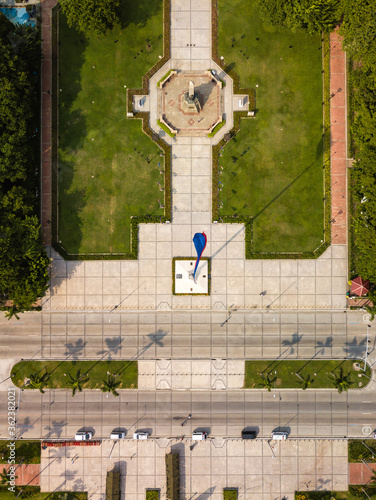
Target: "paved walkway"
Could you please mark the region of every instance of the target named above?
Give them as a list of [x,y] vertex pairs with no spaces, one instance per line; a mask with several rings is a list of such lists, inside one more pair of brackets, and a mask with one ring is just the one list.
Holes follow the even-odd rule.
[[347,146],[347,107],[346,99],[347,95],[346,82],[346,55],[342,48],[342,40],[338,34],[338,29],[330,37],[330,47],[331,51],[330,64],[330,69],[331,117],[331,178],[332,200],[332,244],[336,245],[341,244],[347,244]]
[[176,452],[180,455],[181,483],[182,499],[199,498],[203,500],[223,500],[223,488],[238,488],[238,498],[249,500],[271,500],[284,498],[294,500],[294,492],[321,489],[342,491],[347,490],[347,440],[288,440],[284,442],[273,442],[269,444],[267,440],[245,441],[239,439],[209,439],[204,442],[193,442],[186,434],[185,438],[150,440],[143,442],[136,442],[128,439],[116,442],[104,441],[100,447],[78,448],[48,449],[42,452],[42,466],[46,467],[41,486],[42,491],[66,490],[79,490],[88,491],[89,500],[102,500],[105,491],[106,473],[116,467],[121,473],[121,488],[125,493],[125,497],[134,500],[144,500],[146,488],[160,488],[161,499],[166,500],[165,453]]
[[52,121],[52,93],[55,89],[52,88],[52,7],[57,4],[57,0],[43,0],[41,3],[41,10],[42,26],[41,30],[42,46],[41,81],[42,98],[41,99],[41,142],[42,146],[41,151],[42,155],[41,162],[41,214],[42,234],[45,245],[51,245],[52,195],[51,175],[52,171],[51,139]]

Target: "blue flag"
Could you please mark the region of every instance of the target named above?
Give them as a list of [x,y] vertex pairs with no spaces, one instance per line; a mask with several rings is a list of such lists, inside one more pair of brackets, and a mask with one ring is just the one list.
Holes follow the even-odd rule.
[[196,273],[200,259],[205,248],[207,243],[207,238],[205,234],[206,233],[196,233],[193,238],[193,242],[195,246],[197,253],[197,259],[195,265],[193,276],[194,281],[196,281],[195,278]]

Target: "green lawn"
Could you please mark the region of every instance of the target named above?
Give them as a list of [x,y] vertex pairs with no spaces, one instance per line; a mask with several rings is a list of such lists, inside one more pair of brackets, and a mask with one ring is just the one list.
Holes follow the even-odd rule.
[[116,376],[118,380],[122,382],[119,388],[137,388],[138,376],[138,368],[137,361],[96,361],[22,361],[13,366],[11,373],[13,382],[16,386],[21,387],[29,377],[32,374],[38,373],[42,375],[46,372],[52,376],[46,386],[48,388],[68,388],[66,381],[70,373],[74,379],[79,369],[81,375],[87,372],[88,381],[81,386],[85,389],[99,389],[102,385],[102,381],[107,379],[107,372]]
[[[275,387],[279,389],[288,388],[302,388],[302,379],[305,379],[309,374],[313,380],[309,388],[334,388],[332,381],[330,377],[330,372],[334,374],[338,373],[339,368],[342,367],[345,374],[351,371],[351,380],[355,381],[351,388],[358,388],[361,380],[363,388],[368,384],[371,374],[371,370],[367,364],[365,375],[367,376],[358,377],[358,374],[364,374],[362,370],[358,372],[353,369],[353,364],[356,360],[280,360],[271,360],[253,361],[247,360],[245,363],[245,379],[244,388],[260,388],[259,385],[262,381],[260,376],[269,374],[272,380],[276,376]],[[359,361],[362,368],[364,363]],[[300,379],[296,374],[300,374]]]
[[[41,457],[41,445],[40,441],[26,440],[21,441],[17,440],[15,443],[15,457],[16,463],[35,464],[39,464]],[[8,458],[10,457],[8,444],[9,444],[13,441],[1,441],[0,446],[0,464],[8,464]]]
[[[83,492],[40,492],[40,487],[34,486],[27,486],[22,488],[23,492],[18,498],[20,499],[41,500],[87,500],[87,493]],[[21,487],[16,487],[16,495],[8,490],[8,486],[0,486],[0,496],[1,500],[14,500],[19,492]]]
[[67,26],[64,16],[60,13],[59,36],[60,43],[59,52],[59,106],[58,240],[69,253],[130,253],[130,216],[135,215],[163,215],[163,209],[159,208],[158,198],[163,206],[164,196],[159,187],[164,185],[160,150],[141,130],[141,120],[131,120],[126,118],[126,88],[140,88],[142,76],[159,60],[158,56],[163,54],[162,0],[141,0],[136,3],[126,0],[121,1],[121,23],[103,38],[86,37]]
[[320,37],[282,31],[267,27],[261,21],[253,0],[219,0],[218,53],[239,74],[241,86],[256,88],[256,118],[241,119],[240,133],[224,148],[219,164],[224,167],[219,179],[224,185],[219,197],[224,204],[220,211],[221,216],[234,214],[249,215],[253,216],[253,252],[293,252],[312,251],[318,247],[323,239],[324,219],[323,194],[323,111],[322,54]]

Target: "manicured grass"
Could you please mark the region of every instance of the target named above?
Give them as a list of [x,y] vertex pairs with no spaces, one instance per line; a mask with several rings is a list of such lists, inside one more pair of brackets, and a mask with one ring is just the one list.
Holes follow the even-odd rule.
[[40,487],[35,486],[31,486],[15,487],[16,491],[15,494],[9,491],[8,490],[8,486],[0,486],[0,494],[1,500],[14,500],[22,488],[23,492],[19,498],[21,499],[40,500],[87,500],[87,492],[40,492]]
[[322,54],[320,37],[285,31],[278,31],[262,24],[253,0],[235,0],[231,2],[219,0],[218,53],[238,73],[242,87],[253,87],[256,91],[256,118],[241,119],[240,131],[224,149],[219,164],[224,167],[219,179],[223,183],[219,198],[224,204],[220,211],[220,216],[236,214],[253,217],[252,252],[293,252],[312,251],[319,246],[323,237],[324,222],[323,189],[323,113]]
[[102,38],[86,37],[67,26],[64,16],[60,13],[59,36],[60,43],[59,58],[59,152],[58,197],[59,207],[58,240],[69,253],[130,253],[130,217],[138,215],[163,215],[163,209],[159,207],[158,198],[163,206],[164,194],[159,187],[164,185],[163,164],[159,148],[142,132],[140,120],[126,119],[126,88],[140,88],[142,76],[158,61],[158,55],[163,55],[162,0],[141,0],[135,3],[130,0],[121,0],[122,15],[120,24]]
[[[337,374],[341,366],[345,374],[351,372],[351,380],[355,382],[350,388],[359,388],[358,384],[361,380],[363,388],[368,384],[371,373],[371,368],[367,365],[366,372],[353,370],[353,365],[357,360],[278,360],[271,360],[253,361],[247,360],[245,363],[245,379],[244,388],[259,388],[262,381],[261,374],[265,376],[269,373],[271,380],[276,376],[275,386],[277,389],[290,388],[302,388],[302,380],[295,374],[298,373],[303,380],[309,375],[313,381],[309,387],[313,389],[320,388],[334,388],[333,383],[330,377],[330,373]],[[367,376],[358,377],[358,374],[365,374]],[[364,363],[359,361],[362,368]]]
[[[31,441],[22,440],[24,441],[15,440],[15,457],[16,463],[33,464],[39,464],[41,457],[41,445],[40,441],[36,441],[30,440]],[[13,441],[1,441],[0,448],[0,464],[7,464],[10,455],[8,445]]]
[[[22,361],[13,366],[11,373],[13,383],[20,388],[24,384],[30,375],[37,373],[41,375],[47,372],[51,376],[45,388],[69,388],[66,383],[69,373],[74,379],[79,369],[81,375],[87,374],[83,379],[90,379],[81,385],[85,389],[99,389],[103,384],[102,380],[107,380],[107,372],[116,376],[117,380],[122,382],[118,389],[137,388],[138,376],[138,370],[137,361],[34,361]],[[27,385],[24,389],[30,389]]]

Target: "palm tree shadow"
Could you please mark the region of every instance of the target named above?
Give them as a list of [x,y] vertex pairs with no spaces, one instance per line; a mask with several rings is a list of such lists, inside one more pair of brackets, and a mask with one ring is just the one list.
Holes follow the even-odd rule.
[[352,340],[347,342],[345,342],[345,345],[343,349],[346,353],[348,358],[354,359],[355,358],[364,357],[367,347],[367,339],[363,338],[359,341],[358,337],[354,336]]
[[46,436],[47,439],[54,435],[58,438],[60,438],[64,427],[68,424],[62,420],[58,421],[57,420],[53,420],[51,425],[47,426],[45,426],[46,431],[48,431],[47,435]]
[[108,354],[108,361],[112,361],[112,355],[117,355],[115,354],[121,353],[121,347],[122,341],[123,339],[119,336],[115,336],[117,337],[109,337],[105,339],[105,344],[106,342],[107,349],[100,351],[96,354],[101,355],[104,357]]
[[67,358],[71,357],[74,360],[78,360],[78,357],[82,354],[87,342],[80,338],[75,344],[71,343],[67,343],[65,344],[67,351],[64,353]]

